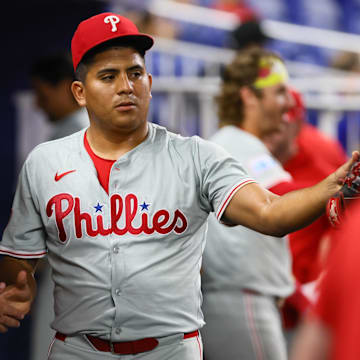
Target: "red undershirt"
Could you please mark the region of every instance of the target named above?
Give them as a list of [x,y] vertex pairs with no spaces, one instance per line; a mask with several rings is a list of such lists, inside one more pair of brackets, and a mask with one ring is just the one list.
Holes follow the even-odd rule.
[[88,142],[87,138],[87,134],[85,132],[84,140],[84,144],[85,148],[93,161],[94,164],[97,171],[99,181],[101,185],[105,190],[108,194],[109,192],[109,180],[111,169],[116,160],[112,160],[104,159],[96,155],[91,148]]

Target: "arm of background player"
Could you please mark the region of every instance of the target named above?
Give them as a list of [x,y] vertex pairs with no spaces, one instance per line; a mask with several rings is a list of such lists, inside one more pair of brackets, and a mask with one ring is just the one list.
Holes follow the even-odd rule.
[[332,174],[316,185],[308,188],[290,192],[282,196],[278,196],[254,183],[249,184],[237,191],[224,212],[224,221],[245,226],[262,233],[274,236],[283,236],[309,224],[324,212],[328,199],[340,190],[343,181],[353,162],[358,160],[359,156],[359,152],[354,152],[352,158]]
[[292,345],[290,360],[324,360],[329,358],[329,356],[331,345],[330,335],[328,330],[321,322],[314,319],[307,319],[301,327],[295,339],[293,347]]
[[6,284],[6,288],[1,294],[2,298],[4,301],[3,303],[13,307],[20,311],[22,315],[26,315],[30,310],[31,304],[35,297],[36,291],[36,282],[34,278],[34,273],[38,259],[21,259],[5,256],[0,260],[0,282]]

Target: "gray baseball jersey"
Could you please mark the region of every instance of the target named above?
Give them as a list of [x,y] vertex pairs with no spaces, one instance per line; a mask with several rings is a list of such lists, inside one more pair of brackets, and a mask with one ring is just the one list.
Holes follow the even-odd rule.
[[[202,283],[205,290],[239,289],[244,288],[255,290],[263,294],[268,294],[283,297],[289,295],[293,289],[293,283],[291,273],[291,260],[287,237],[279,238],[267,236],[242,226],[232,227],[227,227],[219,223],[212,214],[209,219],[208,243],[204,253],[203,264],[204,271]],[[232,155],[243,164],[251,176],[255,178],[264,188],[269,188],[281,182],[291,180],[291,177],[270,154],[264,144],[256,137],[234,126],[226,126],[219,130],[211,140],[225,148]]]
[[[270,237],[241,226],[229,228],[219,223],[211,213],[209,217],[209,229],[207,237],[207,245],[204,252],[202,284],[204,295],[203,310],[207,325],[202,330],[205,355],[208,360],[230,359],[259,360],[257,359],[286,360],[286,349],[281,327],[281,321],[274,297],[286,297],[293,291],[293,284],[291,270],[291,260],[287,238]],[[250,174],[264,187],[269,188],[281,182],[291,180],[290,176],[270,154],[262,142],[251,134],[233,126],[225,126],[214,135],[212,140],[223,147],[244,164]]]
[[239,163],[220,147],[197,137],[186,138],[170,133],[160,126],[149,124],[149,132],[146,140],[116,161],[111,169],[108,194],[100,185],[95,167],[84,146],[85,130],[65,138],[41,144],[32,151],[22,169],[13,205],[12,215],[0,245],[0,253],[21,258],[40,258],[48,254],[55,284],[55,319],[51,326],[63,334],[87,334],[114,341],[125,341],[192,331],[204,325],[201,309],[200,272],[202,253],[204,248],[208,214],[214,211],[219,219],[237,189],[253,181]]

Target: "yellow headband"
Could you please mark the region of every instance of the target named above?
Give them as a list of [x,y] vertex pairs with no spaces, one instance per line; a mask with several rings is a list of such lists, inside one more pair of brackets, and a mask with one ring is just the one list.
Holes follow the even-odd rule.
[[276,85],[280,83],[288,81],[288,73],[284,63],[280,60],[274,57],[268,57],[260,60],[258,76],[254,83],[254,87],[258,89],[262,89],[271,86]]

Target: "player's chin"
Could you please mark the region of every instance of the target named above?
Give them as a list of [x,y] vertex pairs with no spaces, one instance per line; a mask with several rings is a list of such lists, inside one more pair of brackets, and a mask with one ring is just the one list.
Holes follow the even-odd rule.
[[115,108],[113,113],[114,117],[120,119],[124,119],[138,116],[139,110],[136,106],[126,106],[122,107],[119,107]]
[[113,124],[116,129],[123,130],[134,130],[138,128],[141,124],[142,122],[139,118],[138,116],[130,115],[126,116],[117,117]]
[[133,110],[132,111],[128,111],[116,112],[114,117],[113,118],[114,123],[120,123],[118,124],[125,123],[126,123],[135,121],[138,116],[138,112]]

